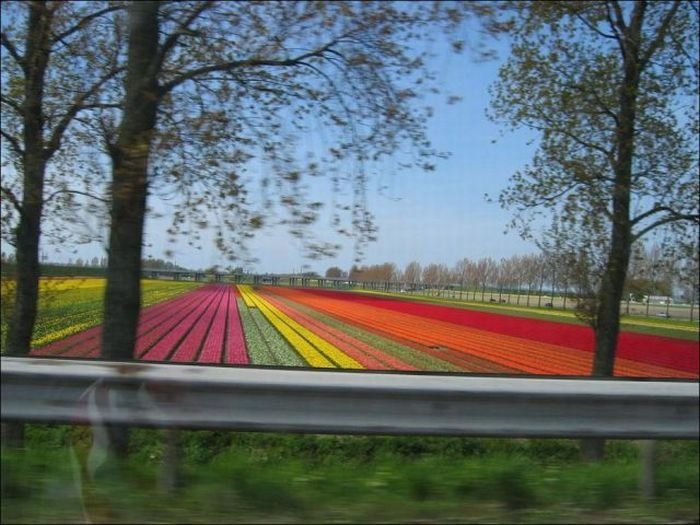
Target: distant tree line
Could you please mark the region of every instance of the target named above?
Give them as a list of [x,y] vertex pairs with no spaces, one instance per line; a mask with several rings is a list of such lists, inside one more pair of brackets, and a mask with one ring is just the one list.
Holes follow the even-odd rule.
[[[543,294],[584,296],[586,291],[580,284],[579,268],[572,261],[569,253],[543,252],[539,254],[521,255],[498,259],[486,257],[475,260],[464,258],[458,261],[451,267],[441,263],[431,263],[424,266],[414,260],[401,269],[393,262],[361,266],[353,265],[347,272],[336,266],[328,268],[324,275],[328,278],[344,278],[359,282],[379,282],[386,281],[401,282],[410,287],[448,287],[471,291],[476,300],[477,293],[488,291],[516,291],[528,294]],[[624,300],[643,301],[645,296],[656,295],[674,297],[683,302],[694,303],[698,297],[698,263],[697,250],[690,255],[680,256],[665,252],[662,246],[654,244],[648,248],[641,246],[635,250],[625,285]]]
[[[49,261],[48,257],[44,255],[40,258],[42,266],[63,266],[85,268],[106,268],[108,260],[106,256],[87,258],[84,259],[79,257],[75,259],[69,258],[67,262],[63,263]],[[182,270],[187,270],[187,269],[172,262],[157,258],[150,258],[142,260],[142,268],[147,269]],[[13,252],[7,253],[2,251],[1,258],[2,265],[16,265],[16,257]]]

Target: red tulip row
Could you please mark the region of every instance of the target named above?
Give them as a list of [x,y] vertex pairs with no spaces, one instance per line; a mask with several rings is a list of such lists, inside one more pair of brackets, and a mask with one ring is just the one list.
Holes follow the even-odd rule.
[[[492,332],[590,352],[594,349],[593,331],[585,326],[544,320],[531,319],[509,315],[497,314],[454,307],[422,303],[385,297],[376,297],[360,294],[318,289],[304,289],[307,293],[320,297],[339,300],[357,306],[370,306],[390,312],[397,312]],[[621,358],[691,373],[697,376],[700,368],[700,355],[697,342],[653,335],[630,332],[622,332],[619,338],[617,356]]]

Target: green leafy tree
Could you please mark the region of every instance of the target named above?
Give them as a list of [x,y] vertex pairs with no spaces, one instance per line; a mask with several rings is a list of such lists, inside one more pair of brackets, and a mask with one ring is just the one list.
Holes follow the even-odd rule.
[[520,2],[507,5],[513,10],[507,24],[513,38],[512,53],[492,90],[492,117],[513,126],[524,126],[540,132],[540,145],[530,165],[512,177],[510,186],[500,194],[501,205],[516,212],[513,223],[524,236],[534,236],[539,214],[554,215],[554,227],[548,233],[550,240],[575,260],[589,294],[586,312],[595,332],[595,354],[592,375],[613,376],[619,325],[620,306],[633,244],[651,232],[677,240],[698,235],[698,4],[679,1],[663,2],[574,1],[570,2]]
[[[98,94],[120,71],[116,64],[117,49],[97,46],[92,36],[104,22],[105,16],[119,8],[102,2],[81,3],[28,1],[2,3],[1,42],[2,84],[0,129],[3,173],[1,188],[3,202],[0,221],[3,240],[14,246],[17,264],[12,285],[3,288],[3,352],[15,356],[28,355],[37,312],[40,267],[39,250],[43,215],[51,214],[55,226],[69,214],[74,222],[75,195],[92,196],[89,179],[75,180],[64,175],[86,160],[74,149],[76,124],[80,116],[103,107]],[[3,424],[3,444],[21,446],[25,427],[20,423]],[[65,238],[63,228],[47,226],[44,220],[43,229]]]

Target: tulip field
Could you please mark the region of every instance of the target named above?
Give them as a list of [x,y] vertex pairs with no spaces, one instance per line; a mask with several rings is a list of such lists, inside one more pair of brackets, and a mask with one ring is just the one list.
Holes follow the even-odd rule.
[[[208,284],[144,308],[141,313],[135,355],[139,360],[379,370],[582,376],[590,375],[593,353],[593,335],[591,330],[582,326],[353,293],[314,289],[218,284]],[[620,338],[615,372],[616,376],[698,378],[698,342],[623,331]],[[96,325],[43,345],[35,345],[32,356],[98,357],[101,327]]]

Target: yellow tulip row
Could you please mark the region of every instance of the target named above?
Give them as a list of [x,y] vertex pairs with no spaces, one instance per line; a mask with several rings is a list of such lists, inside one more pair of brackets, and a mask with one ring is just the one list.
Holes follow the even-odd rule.
[[92,322],[85,322],[71,325],[65,328],[52,332],[32,341],[32,346],[36,348],[70,336],[94,326],[97,323],[90,321]]
[[249,285],[237,285],[238,289],[246,307],[251,308],[256,308],[255,303],[251,300],[250,295],[252,293],[252,287]]
[[50,278],[41,278],[39,282],[40,292],[46,291],[71,290],[97,288],[104,288],[106,281],[104,278],[91,278],[69,277],[54,277]]
[[355,360],[348,356],[339,349],[289,317],[255,293],[249,285],[237,285],[245,304],[252,303],[312,367],[328,368],[337,367],[348,369],[360,369],[364,367]]

